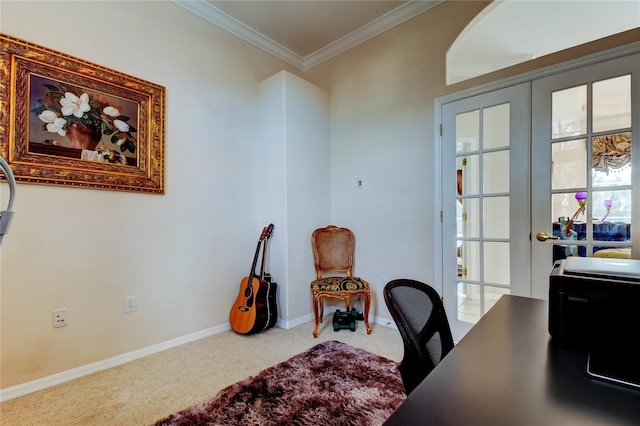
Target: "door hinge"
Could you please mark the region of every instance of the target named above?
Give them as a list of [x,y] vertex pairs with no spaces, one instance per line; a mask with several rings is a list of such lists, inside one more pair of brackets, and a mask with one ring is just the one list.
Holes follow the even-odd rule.
[[441,209],[440,214],[440,222],[443,223],[443,212]]
[[439,127],[440,135],[441,136],[443,136],[443,126],[441,123]]

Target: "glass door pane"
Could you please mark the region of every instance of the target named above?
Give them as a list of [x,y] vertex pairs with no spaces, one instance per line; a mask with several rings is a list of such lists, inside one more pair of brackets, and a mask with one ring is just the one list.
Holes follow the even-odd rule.
[[587,130],[587,122],[586,99],[587,96],[585,84],[577,87],[554,91],[552,95],[552,110],[551,133],[553,139],[586,134]]
[[602,132],[631,127],[631,74],[618,77],[602,80],[593,83],[593,132]]

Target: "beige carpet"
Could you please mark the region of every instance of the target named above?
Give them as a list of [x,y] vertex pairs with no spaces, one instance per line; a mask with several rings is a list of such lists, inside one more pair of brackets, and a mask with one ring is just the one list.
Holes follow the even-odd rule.
[[221,389],[306,350],[322,341],[337,340],[397,361],[401,361],[403,348],[399,332],[391,328],[375,326],[371,335],[367,335],[364,327],[360,321],[356,332],[344,330],[334,333],[329,316],[321,326],[320,335],[316,340],[312,335],[313,323],[308,323],[290,330],[274,328],[252,336],[245,336],[229,331],[143,358],[130,363],[15,399],[0,404],[0,422],[1,426],[90,425],[148,425],[170,414],[215,396]]

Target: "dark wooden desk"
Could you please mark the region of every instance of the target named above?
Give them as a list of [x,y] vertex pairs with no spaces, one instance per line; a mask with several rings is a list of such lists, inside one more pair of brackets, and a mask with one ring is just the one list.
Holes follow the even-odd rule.
[[503,296],[493,308],[481,319],[384,424],[388,426],[397,425],[533,425],[537,426],[556,425],[640,425],[640,391],[591,378],[586,372],[587,351],[564,348],[552,343],[548,331],[548,305],[546,301],[512,296]]

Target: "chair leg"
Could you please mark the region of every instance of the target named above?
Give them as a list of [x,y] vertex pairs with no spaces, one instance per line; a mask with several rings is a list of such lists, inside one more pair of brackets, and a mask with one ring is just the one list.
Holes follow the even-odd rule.
[[315,326],[313,332],[314,339],[318,337],[318,332],[319,324],[322,320],[321,318],[322,314],[321,313],[320,306],[322,303],[322,298],[319,296],[313,295],[312,297],[314,314],[315,322]]
[[370,303],[371,297],[370,292],[365,292],[367,293],[364,293],[365,300],[364,313],[364,320],[367,332],[367,334],[371,334],[372,330],[368,319],[370,307]]

